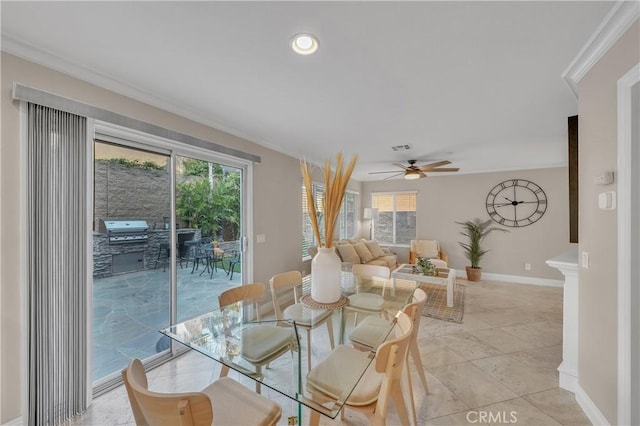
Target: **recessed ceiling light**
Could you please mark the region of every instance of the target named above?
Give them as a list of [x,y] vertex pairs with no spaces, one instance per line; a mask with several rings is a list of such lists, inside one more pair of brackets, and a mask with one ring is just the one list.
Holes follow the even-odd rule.
[[309,34],[298,34],[293,36],[291,40],[291,46],[294,51],[299,54],[303,55],[307,55],[312,54],[316,52],[318,48],[318,41],[313,35]]

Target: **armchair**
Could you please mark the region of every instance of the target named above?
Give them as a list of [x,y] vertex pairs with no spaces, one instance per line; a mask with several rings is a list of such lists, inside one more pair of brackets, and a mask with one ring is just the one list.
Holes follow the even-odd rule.
[[448,268],[448,257],[437,240],[411,240],[411,244],[409,257],[409,261],[411,264],[415,264],[418,257],[423,257],[428,258],[437,268]]

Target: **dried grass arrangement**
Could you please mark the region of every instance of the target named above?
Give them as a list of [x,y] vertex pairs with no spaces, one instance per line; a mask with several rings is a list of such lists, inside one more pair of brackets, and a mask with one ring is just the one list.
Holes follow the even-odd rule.
[[[343,157],[341,152],[337,154],[336,169],[332,177],[331,163],[329,159],[326,160],[324,170],[324,184],[325,188],[324,197],[324,247],[328,248],[332,246],[334,232],[345,193],[346,187],[351,175],[357,161],[357,155],[354,155],[344,171],[343,168]],[[305,188],[311,221],[315,237],[319,244],[319,247],[323,247],[321,236],[312,186],[312,174],[307,162],[303,160],[301,163],[301,172]]]

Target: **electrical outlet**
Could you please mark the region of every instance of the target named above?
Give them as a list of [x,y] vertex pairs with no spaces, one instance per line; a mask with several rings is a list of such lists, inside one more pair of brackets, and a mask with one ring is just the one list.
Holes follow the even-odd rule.
[[287,425],[290,426],[295,426],[297,423],[297,416],[289,416],[287,420]]
[[530,271],[531,269],[531,264],[529,263],[525,263],[524,268],[525,270]]

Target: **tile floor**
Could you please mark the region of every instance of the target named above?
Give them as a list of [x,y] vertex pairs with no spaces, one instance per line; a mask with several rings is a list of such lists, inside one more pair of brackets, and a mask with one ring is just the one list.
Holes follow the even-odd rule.
[[[480,283],[467,283],[464,323],[458,324],[422,317],[419,335],[420,349],[430,389],[429,395],[425,394],[416,377],[414,394],[419,425],[516,424],[522,426],[555,425],[590,425],[589,421],[575,401],[573,394],[559,388],[557,367],[562,359],[562,289],[487,281]],[[160,391],[183,391],[200,389],[218,376],[219,365],[199,354],[191,352],[153,370],[148,373],[151,388]],[[134,424],[125,390],[120,387],[97,398],[86,413],[69,423],[75,425],[121,425]],[[368,425],[368,419],[360,413],[348,410],[344,421],[323,418],[322,424]],[[287,425],[287,416],[294,415],[297,406],[284,398],[267,390],[264,394],[282,405],[283,415],[280,424]],[[327,333],[321,328],[314,332],[314,356],[321,357],[326,350],[322,337]],[[388,419],[388,425],[400,424],[392,407]],[[307,418],[305,413],[302,423],[306,423]],[[252,383],[246,383],[252,389]]]
[[[93,295],[93,379],[97,380],[119,371],[134,357],[143,359],[159,352],[156,347],[161,337],[157,330],[169,326],[169,282],[170,278],[169,269],[155,268],[94,279]],[[241,273],[235,272],[232,281],[222,268],[210,273],[203,266],[192,273],[192,264],[185,264],[184,267],[177,266],[178,291],[178,316],[179,322],[211,310],[218,306],[218,295],[227,289],[239,285],[242,279]]]

